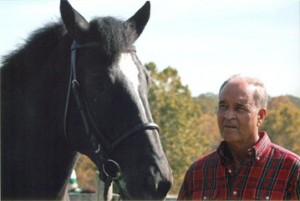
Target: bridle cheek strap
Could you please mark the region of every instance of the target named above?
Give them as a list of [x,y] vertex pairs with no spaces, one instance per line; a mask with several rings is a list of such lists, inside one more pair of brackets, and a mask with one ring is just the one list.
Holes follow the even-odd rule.
[[[109,143],[109,142],[99,130],[96,125],[91,115],[87,105],[84,103],[86,103],[82,97],[81,98],[80,87],[78,81],[74,80],[72,82],[72,91],[76,101],[77,106],[80,112],[85,129],[87,135],[90,137],[91,141],[92,147],[95,153],[99,153],[100,144],[96,143],[97,139],[93,132],[94,131],[98,135],[96,136],[100,138],[101,144],[105,149],[107,153],[107,155],[109,155],[119,146],[127,139],[131,137],[141,131],[148,130],[157,130],[159,133],[159,129],[158,125],[152,122],[150,123],[142,123],[137,125],[131,129],[126,132],[114,141],[115,142]],[[94,128],[92,130],[90,127]]]
[[107,150],[111,153],[121,144],[127,139],[138,133],[139,131],[148,130],[157,130],[159,133],[159,128],[157,124],[153,123],[143,123],[136,125],[136,126],[129,130],[117,139],[111,145],[109,150]]
[[[94,47],[99,47],[100,45],[94,42],[88,43],[82,45],[76,43],[74,40],[71,47],[71,67],[69,87],[68,90],[66,104],[64,120],[64,132],[67,139],[67,119],[70,96],[71,92],[72,92],[82,120],[84,125],[85,131],[90,140],[93,151],[96,156],[98,165],[96,166],[101,167],[102,164],[102,171],[105,175],[107,179],[102,178],[100,179],[105,180],[105,183],[109,183],[113,180],[117,180],[121,175],[121,169],[119,165],[115,160],[109,159],[109,155],[110,155],[115,151],[117,147],[121,145],[125,140],[142,131],[149,130],[157,130],[159,133],[159,129],[158,125],[152,122],[148,123],[142,123],[135,126],[127,131],[113,142],[111,143],[107,140],[103,134],[99,129],[92,115],[80,89],[80,85],[77,79],[76,66],[76,50],[81,48]],[[108,170],[110,169],[115,169],[115,173]]]

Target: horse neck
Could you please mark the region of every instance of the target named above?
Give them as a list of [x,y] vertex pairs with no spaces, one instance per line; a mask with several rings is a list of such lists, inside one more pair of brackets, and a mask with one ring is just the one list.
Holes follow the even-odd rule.
[[26,61],[25,54],[23,60],[14,63],[14,64],[6,66],[1,71],[3,78],[2,83],[4,92],[2,98],[2,139],[3,149],[2,155],[4,176],[2,181],[7,185],[3,190],[5,198],[5,193],[13,192],[14,196],[23,195],[27,195],[33,198],[39,197],[44,198],[60,197],[66,186],[66,182],[73,166],[74,162],[75,152],[69,149],[64,138],[63,129],[63,119],[64,107],[68,84],[69,71],[66,59],[66,54],[57,49],[47,58],[42,58],[45,62],[39,66],[30,67],[30,61]]

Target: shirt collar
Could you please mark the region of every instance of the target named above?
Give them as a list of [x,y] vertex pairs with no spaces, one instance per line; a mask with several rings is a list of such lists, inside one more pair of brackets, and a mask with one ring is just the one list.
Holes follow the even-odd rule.
[[[260,138],[259,140],[252,148],[248,149],[248,159],[249,161],[253,159],[259,160],[261,159],[264,153],[270,145],[271,143],[271,141],[268,135],[265,131],[260,131],[259,134]],[[222,164],[223,163],[225,163],[228,161],[232,161],[232,157],[230,152],[228,148],[227,147],[227,143],[223,140],[220,144],[217,150],[218,153],[221,159]]]
[[260,140],[253,146],[254,154],[254,155],[257,159],[257,157],[261,158],[264,153],[268,148],[271,144],[271,141],[268,135],[265,131],[261,131],[259,132]]

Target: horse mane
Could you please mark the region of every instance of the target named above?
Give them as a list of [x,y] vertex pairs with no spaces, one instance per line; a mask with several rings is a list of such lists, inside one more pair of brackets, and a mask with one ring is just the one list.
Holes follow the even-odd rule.
[[62,22],[56,22],[54,23],[50,23],[41,28],[36,30],[26,39],[24,44],[20,48],[15,50],[8,55],[4,56],[2,61],[3,65],[2,69],[3,68],[10,66],[10,68],[18,68],[18,71],[22,70],[22,66],[28,70],[28,68],[32,68],[37,66],[41,66],[47,59],[47,58],[51,53],[60,40],[66,32],[66,30]]
[[[34,68],[35,71],[37,67],[42,66],[47,60],[49,56],[67,32],[67,31],[63,23],[60,21],[58,22],[50,23],[41,28],[34,31],[20,48],[3,57],[1,70],[4,68],[18,68],[17,71],[28,70],[32,72],[30,68]],[[112,17],[99,17],[93,19],[90,23],[90,35],[89,33],[90,40],[95,40],[103,46],[103,51],[107,57],[111,58],[119,52],[124,51],[132,44],[137,37],[136,34],[130,25],[130,24]]]

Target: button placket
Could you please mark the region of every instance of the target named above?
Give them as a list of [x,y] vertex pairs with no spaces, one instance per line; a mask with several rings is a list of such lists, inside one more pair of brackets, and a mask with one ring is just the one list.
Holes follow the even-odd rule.
[[230,198],[231,200],[235,200],[238,199],[238,190],[236,189],[232,189]]

